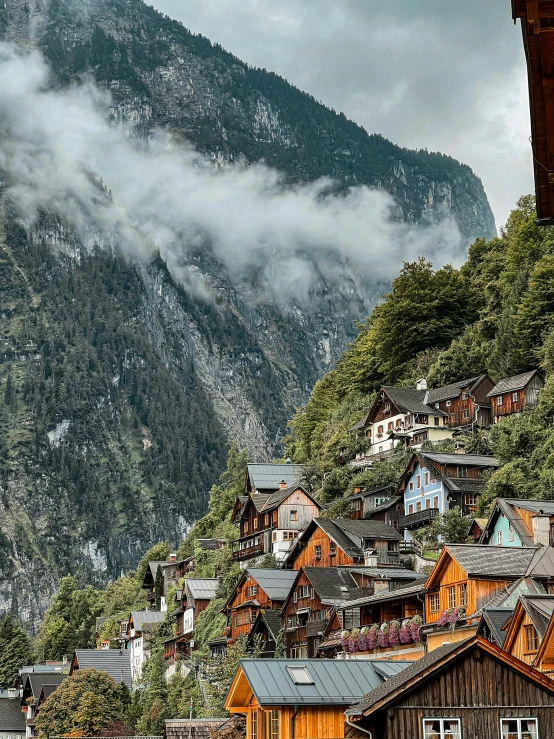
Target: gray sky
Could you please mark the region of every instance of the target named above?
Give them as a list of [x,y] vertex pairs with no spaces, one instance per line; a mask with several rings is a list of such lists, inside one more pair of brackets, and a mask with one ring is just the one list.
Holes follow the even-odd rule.
[[163,12],[183,22],[191,30],[205,35],[250,64],[273,70],[318,99],[345,114],[371,132],[378,132],[402,146],[442,151],[470,165],[483,181],[498,224],[502,225],[518,197],[533,190],[527,84],[520,28],[513,25],[509,0],[280,0],[146,0]]

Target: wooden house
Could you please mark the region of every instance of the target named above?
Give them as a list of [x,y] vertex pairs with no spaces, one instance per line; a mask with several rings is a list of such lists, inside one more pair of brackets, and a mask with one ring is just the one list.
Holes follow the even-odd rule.
[[500,380],[488,393],[492,408],[492,418],[494,425],[505,417],[520,412],[526,409],[534,407],[538,404],[539,391],[544,387],[544,382],[536,370],[528,372]]
[[474,517],[471,523],[468,535],[475,543],[479,543],[487,522],[487,518]]
[[525,548],[509,549],[505,547],[491,547],[480,545],[462,545],[446,544],[426,582],[425,623],[436,623],[443,612],[452,609],[462,609],[468,617],[475,614],[488,604],[496,594],[501,593],[514,581],[527,575],[531,576],[529,570],[537,552],[536,548]]
[[463,515],[471,515],[475,512],[479,498],[484,487],[486,473],[499,467],[499,462],[492,456],[419,451],[413,455],[400,479],[398,486],[398,495],[402,495],[404,502],[404,514],[399,521],[399,529],[404,531],[406,540],[411,541],[411,531],[430,524],[436,516],[456,506],[460,507]]
[[554,679],[554,615],[551,615],[546,629],[540,640],[539,650],[533,663],[533,666],[543,673]]
[[285,566],[294,569],[309,566],[323,567],[357,565],[399,565],[399,542],[403,539],[396,529],[382,522],[370,520],[326,519],[317,518],[313,520],[294,542],[285,560]]
[[502,648],[505,640],[506,634],[507,623],[511,617],[514,609],[511,607],[497,607],[486,606],[482,610],[479,626],[476,633]]
[[240,528],[239,538],[233,542],[233,559],[240,562],[270,554],[278,560],[283,560],[295,536],[309,524],[319,513],[321,506],[302,486],[296,485],[289,487],[283,486],[271,494],[255,493],[237,500],[231,516],[231,521]]
[[548,546],[554,542],[554,500],[534,500],[498,498],[494,505],[483,529],[480,539],[480,543],[514,547],[539,545]]
[[438,441],[452,437],[452,432],[447,425],[447,413],[426,403],[428,391],[426,382],[422,379],[416,388],[403,388],[388,386],[382,388],[368,414],[348,431],[363,436],[367,439],[367,451],[358,455],[351,463],[357,466],[363,466],[392,455],[398,445],[420,448],[422,444],[428,441]]
[[491,412],[491,403],[487,396],[494,384],[488,375],[483,375],[456,382],[433,390],[429,390],[426,399],[427,404],[445,413],[445,424],[451,428],[490,428],[492,419]]
[[287,598],[292,587],[297,573],[288,570],[247,568],[242,575],[238,583],[228,599],[222,611],[227,616],[227,638],[232,644],[240,634],[248,635],[260,611],[275,610],[280,610]]
[[396,486],[389,485],[376,489],[362,492],[361,488],[354,488],[354,494],[345,499],[349,502],[350,508],[350,518],[357,520],[367,518],[374,518],[374,520],[385,520],[384,516],[382,517],[373,514],[382,510],[382,506],[390,503],[392,499],[396,497]]
[[[215,736],[241,736],[241,724],[234,725],[239,716],[232,719],[226,718],[198,718],[166,719],[165,724],[164,739],[211,739]],[[233,734],[233,728],[236,728],[237,734]]]
[[495,739],[554,739],[554,682],[538,671],[478,635],[462,642],[441,646],[366,695],[361,701],[347,710],[345,736],[349,739],[367,739],[368,735],[377,739]]
[[296,661],[285,659],[242,659],[223,706],[232,714],[246,714],[246,739],[341,739],[344,735],[344,711],[352,703],[360,699],[365,692],[380,685],[388,678],[406,668],[406,662],[329,660],[321,659]]
[[177,586],[179,578],[179,563],[175,554],[171,554],[169,560],[165,561],[152,561],[148,563],[143,581],[142,588],[147,590],[147,596],[151,607],[155,607],[161,610],[166,610],[165,595],[167,590],[171,587]]
[[292,487],[300,483],[305,469],[303,465],[297,465],[289,463],[282,464],[252,463],[248,463],[247,468],[245,487],[245,496],[257,493],[265,495],[270,495],[283,487]]
[[130,654],[132,682],[136,684],[140,683],[143,667],[150,655],[150,643],[152,634],[156,631],[158,627],[165,619],[165,614],[159,611],[132,611],[129,617],[126,641],[127,639],[127,650],[124,650],[124,654]]
[[[36,716],[39,709],[39,701],[43,686],[48,685],[56,688],[66,679],[67,675],[63,674],[45,671],[25,675],[22,685],[20,701],[21,710],[25,717],[26,737],[32,737],[36,736],[35,726]],[[4,704],[10,706],[13,704]],[[89,650],[92,651],[100,651],[98,650]]]
[[548,627],[554,613],[554,595],[521,595],[511,616],[506,619],[503,649],[519,659],[531,665],[535,665],[539,649]]
[[553,15],[551,2],[547,0],[511,0],[513,21],[520,18],[527,65],[530,101],[532,157],[529,153],[529,164],[533,160],[538,221],[539,225],[552,225],[554,221],[554,179],[552,175],[554,168],[554,104],[553,81],[554,46],[552,36]]
[[190,643],[193,636],[194,625],[200,615],[207,607],[216,594],[219,584],[219,578],[184,578],[182,591],[176,591],[179,595],[177,609],[174,613],[175,619],[175,635],[164,642],[164,658],[172,664],[177,655],[190,656]]
[[276,646],[282,627],[280,612],[279,610],[260,610],[251,628],[247,643],[248,648],[252,649],[257,645],[257,640],[261,640],[262,650],[260,657],[270,658],[275,655]]

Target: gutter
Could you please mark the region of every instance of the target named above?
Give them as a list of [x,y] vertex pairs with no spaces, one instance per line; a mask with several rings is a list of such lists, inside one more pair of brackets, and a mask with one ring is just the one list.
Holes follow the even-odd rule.
[[347,716],[345,718],[346,723],[351,727],[366,734],[371,738],[369,739],[373,739],[373,737],[372,733],[368,730],[358,725],[351,722]]
[[291,716],[290,723],[290,735],[291,739],[295,739],[295,722],[298,711],[298,706],[296,703],[294,706],[294,710]]

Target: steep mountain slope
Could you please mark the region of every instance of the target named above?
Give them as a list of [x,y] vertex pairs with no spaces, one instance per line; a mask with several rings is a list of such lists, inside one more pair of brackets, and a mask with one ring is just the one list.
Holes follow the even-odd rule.
[[[10,196],[19,172],[0,173],[0,609],[17,613],[29,624],[36,623],[60,574],[72,571],[84,581],[101,581],[132,565],[150,544],[164,537],[178,543],[189,524],[206,510],[207,492],[225,465],[225,439],[236,438],[254,457],[267,458],[276,451],[288,417],[307,397],[315,381],[335,362],[353,335],[353,321],[363,318],[383,290],[385,279],[366,275],[339,254],[302,255],[313,277],[306,295],[280,294],[260,263],[252,263],[239,276],[205,243],[183,255],[178,268],[200,274],[211,293],[207,296],[180,283],[175,269],[160,257],[128,259],[119,236],[92,223],[76,224],[49,204],[32,215]],[[0,37],[24,47],[39,47],[53,66],[52,88],[63,89],[88,73],[112,94],[107,116],[126,125],[131,138],[141,139],[160,126],[192,142],[219,167],[241,158],[253,163],[261,159],[284,172],[290,185],[331,175],[342,188],[363,184],[384,189],[396,198],[395,220],[423,224],[454,218],[465,242],[494,233],[492,215],[481,184],[468,168],[443,155],[407,151],[366,132],[274,75],[249,68],[234,57],[135,0],[0,0]],[[95,191],[99,209],[109,198],[101,182]],[[8,141],[0,104],[0,151]]]

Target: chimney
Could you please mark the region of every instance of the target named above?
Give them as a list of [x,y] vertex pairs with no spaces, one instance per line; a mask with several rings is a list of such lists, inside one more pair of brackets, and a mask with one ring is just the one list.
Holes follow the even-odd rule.
[[279,488],[282,489],[286,488],[287,487],[287,483],[283,480],[279,483]]
[[109,650],[110,648],[110,641],[108,640],[102,640],[101,643],[101,650]]
[[361,487],[359,486],[355,486],[353,489],[354,494],[357,494],[361,492]]
[[68,663],[68,657],[67,655],[63,655],[62,658],[62,663],[63,665],[67,665]]
[[466,446],[465,441],[461,440],[457,440],[455,443],[455,454],[465,454],[466,452]]
[[288,464],[291,464],[292,462],[291,458],[292,457],[288,456],[285,461],[287,465]]
[[377,558],[377,554],[375,550],[369,549],[364,552],[364,563],[366,567],[376,567],[378,562]]
[[426,390],[428,389],[427,382],[426,378],[421,378],[417,381],[416,385],[416,389],[419,390]]
[[544,515],[542,511],[538,511],[540,512],[532,518],[533,528],[533,541],[535,545],[545,546],[549,546],[550,542],[550,518],[548,515]]
[[177,558],[177,554],[175,553],[170,553],[169,558],[169,562],[173,562],[172,563],[176,562]]

